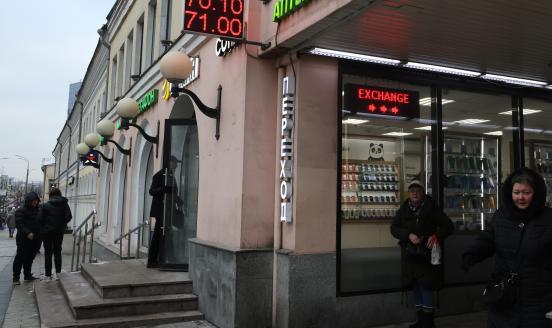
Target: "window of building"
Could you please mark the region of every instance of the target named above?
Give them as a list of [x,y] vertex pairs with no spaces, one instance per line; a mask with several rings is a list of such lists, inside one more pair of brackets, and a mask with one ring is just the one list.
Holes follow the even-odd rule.
[[454,89],[443,89],[442,101],[444,145],[443,166],[443,209],[455,224],[455,233],[446,241],[445,248],[447,259],[445,263],[445,283],[450,284],[484,281],[488,278],[491,260],[477,266],[467,274],[461,270],[461,256],[477,235],[490,221],[499,204],[500,197],[499,188],[501,182],[510,172],[514,159],[511,151],[513,138],[512,116],[506,113],[511,110],[512,99],[509,94],[490,94]]
[[[171,34],[171,18],[172,0],[162,0],[161,7],[160,31],[160,40],[171,40],[170,32]],[[159,53],[163,53],[167,47],[160,42],[159,47]]]
[[112,61],[111,70],[111,87],[110,94],[111,104],[113,105],[115,102],[115,98],[117,97],[116,93],[117,71],[117,57],[115,56]]
[[154,60],[155,49],[156,41],[155,43],[156,35],[156,27],[157,5],[157,0],[151,0],[148,5],[147,26],[146,32],[147,38],[146,45],[146,67],[150,66]]
[[546,201],[548,206],[552,206],[552,129],[549,123],[552,119],[552,101],[548,101],[532,98],[523,98],[523,118],[524,126],[525,154],[525,165],[537,171],[544,177],[547,188],[547,197]]
[[135,54],[134,70],[134,74],[139,75],[142,73],[143,48],[144,34],[144,14],[139,19],[137,23],[135,39]]
[[[401,253],[396,240],[390,233],[390,224],[401,203],[406,199],[408,182],[417,179],[424,181],[430,157],[430,133],[432,126],[430,107],[424,105],[430,94],[429,86],[412,84],[398,81],[345,74],[342,79],[341,134],[341,155],[339,171],[341,196],[338,201],[340,205],[338,244],[339,252],[339,290],[343,293],[396,289],[400,288],[401,262]],[[347,100],[355,97],[356,102]],[[399,116],[413,114],[410,117]]]
[[125,55],[124,57],[125,53],[124,45],[119,49],[118,56],[119,60],[120,60],[117,71],[117,77],[116,88],[117,92],[116,97],[120,96],[125,93],[124,87],[125,83],[124,76],[124,69],[125,65],[124,63]]
[[125,93],[130,87],[131,83],[132,68],[133,52],[133,31],[131,31],[128,36],[127,39],[126,45],[125,74],[124,83],[125,81],[124,89]]

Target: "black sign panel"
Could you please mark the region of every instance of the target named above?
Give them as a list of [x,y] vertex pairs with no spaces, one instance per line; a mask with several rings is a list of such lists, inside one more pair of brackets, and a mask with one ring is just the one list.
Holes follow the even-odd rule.
[[240,39],[244,39],[244,0],[185,0],[184,21],[184,31],[215,35],[221,37]]
[[81,159],[83,166],[92,166],[96,168],[100,168],[99,155],[98,151],[94,150],[90,150],[87,154],[81,157]]
[[415,118],[419,118],[420,113],[419,104],[419,93],[416,91],[393,89],[352,84],[345,84],[344,89],[344,109],[351,112],[364,112],[370,114],[387,116],[402,117],[410,119]]

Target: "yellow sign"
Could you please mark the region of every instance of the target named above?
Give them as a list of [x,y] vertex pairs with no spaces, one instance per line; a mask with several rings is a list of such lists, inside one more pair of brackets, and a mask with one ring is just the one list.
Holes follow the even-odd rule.
[[163,93],[162,98],[165,100],[169,100],[171,96],[171,94],[170,96],[172,84],[165,79],[163,82],[162,89]]

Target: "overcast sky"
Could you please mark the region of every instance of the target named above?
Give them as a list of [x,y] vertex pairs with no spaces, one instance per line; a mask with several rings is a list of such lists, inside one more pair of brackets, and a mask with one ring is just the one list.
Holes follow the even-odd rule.
[[29,181],[42,181],[41,166],[43,162],[54,162],[52,152],[67,117],[69,83],[82,81],[98,40],[97,30],[106,22],[106,17],[116,0],[58,0],[54,1],[34,0],[20,1],[2,1],[2,10],[0,10],[0,61],[0,158],[8,157],[8,159],[0,159],[0,172],[21,180],[25,179],[26,161],[17,159],[16,154],[29,159],[30,168]]

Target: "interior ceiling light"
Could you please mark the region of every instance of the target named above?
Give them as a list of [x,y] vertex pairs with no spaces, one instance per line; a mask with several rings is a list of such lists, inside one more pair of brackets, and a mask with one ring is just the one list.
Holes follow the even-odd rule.
[[503,134],[503,132],[501,131],[491,131],[493,132],[489,132],[483,133],[486,135],[502,136]]
[[[424,126],[415,128],[413,129],[420,130],[431,130],[431,126]],[[443,130],[448,129],[447,127],[442,127]]]
[[476,124],[488,122],[491,120],[479,119],[466,119],[462,120],[455,121],[452,123],[463,124]]
[[481,77],[488,80],[492,80],[497,81],[504,82],[512,84],[516,84],[526,86],[543,87],[548,84],[548,83],[540,81],[525,79],[511,77],[499,75],[491,74],[485,74],[481,76]]
[[447,67],[426,64],[414,62],[407,62],[404,67],[423,70],[430,71],[452,74],[457,75],[467,76],[474,77],[482,75],[480,72],[471,71],[467,70],[451,68]]
[[370,122],[369,121],[369,120],[358,119],[352,118],[348,118],[344,120],[342,120],[343,125],[344,124],[348,124],[357,125]]
[[393,136],[400,137],[410,135],[412,135],[412,133],[400,132],[390,132],[382,134],[384,136]]
[[548,84],[550,85],[545,86],[545,88],[550,89],[552,89],[552,84]]
[[546,134],[552,134],[552,130],[544,130],[543,133]]
[[[542,112],[542,110],[528,109],[524,108],[523,110],[523,114],[526,115],[528,115],[536,113]],[[512,115],[513,110],[508,110],[510,111],[506,111],[498,113],[498,114],[505,115]]]
[[353,53],[334,50],[319,48],[315,48],[311,50],[310,49],[309,53],[317,55],[327,56],[331,57],[347,59],[361,61],[374,63],[392,65],[398,65],[402,62],[399,60],[391,59],[387,58],[358,54]]
[[533,133],[543,133],[543,129],[527,128],[523,128],[524,132]]
[[[419,104],[422,106],[431,106],[431,98],[429,97],[424,97],[426,98],[422,98],[419,100]],[[442,105],[455,102],[455,100],[447,99],[442,99]]]

